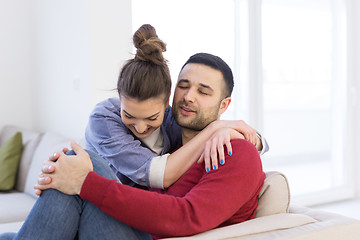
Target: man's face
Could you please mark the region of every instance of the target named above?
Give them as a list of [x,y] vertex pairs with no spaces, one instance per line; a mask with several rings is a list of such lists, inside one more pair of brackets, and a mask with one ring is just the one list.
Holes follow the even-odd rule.
[[175,120],[181,127],[197,131],[204,129],[210,123],[218,119],[220,115],[219,111],[222,99],[222,93],[225,85],[222,74],[221,72],[203,64],[189,63],[182,70],[179,75],[178,81],[175,90],[172,109]]

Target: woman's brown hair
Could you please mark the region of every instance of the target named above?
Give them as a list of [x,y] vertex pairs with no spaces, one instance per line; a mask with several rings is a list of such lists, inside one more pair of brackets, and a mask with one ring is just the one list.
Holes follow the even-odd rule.
[[155,28],[148,24],[144,24],[133,34],[133,43],[137,50],[134,58],[127,61],[121,70],[118,80],[117,89],[120,96],[123,96],[137,99],[139,101],[143,101],[155,97],[164,96],[164,103],[167,104],[170,96],[171,86],[171,80],[170,73],[167,62],[162,53],[166,51],[166,44],[158,38]]

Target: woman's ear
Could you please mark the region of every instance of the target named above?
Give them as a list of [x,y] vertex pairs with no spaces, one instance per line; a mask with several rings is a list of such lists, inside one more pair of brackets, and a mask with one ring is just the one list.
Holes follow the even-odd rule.
[[231,97],[226,97],[228,98],[223,99],[221,102],[219,110],[219,115],[223,114],[227,109],[231,102]]

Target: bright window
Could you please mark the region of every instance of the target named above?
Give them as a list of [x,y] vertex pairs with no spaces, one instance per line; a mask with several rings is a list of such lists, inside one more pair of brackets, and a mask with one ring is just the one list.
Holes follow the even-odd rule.
[[335,5],[336,1],[328,0],[294,0],[290,1],[278,0],[262,0],[262,54],[263,76],[263,122],[264,132],[272,146],[271,151],[264,158],[264,164],[266,168],[279,170],[285,172],[289,179],[293,195],[313,194],[320,191],[324,191],[338,188],[347,184],[345,154],[345,128],[346,114],[345,110],[346,76],[345,68],[346,64],[346,27],[341,4]]
[[133,0],[133,28],[134,32],[142,23],[149,23],[155,26],[160,37],[168,44],[166,57],[170,62],[170,67],[174,84],[180,69],[189,56],[197,52],[208,52],[220,56],[233,68],[235,80],[232,105],[223,118],[228,119],[244,119],[261,132],[270,143],[270,151],[262,157],[265,171],[275,170],[284,172],[288,177],[293,198],[309,204],[319,203],[319,194],[330,201],[351,196],[352,192],[348,183],[349,159],[346,155],[346,132],[344,127],[347,115],[345,98],[347,85],[346,66],[346,22],[344,0],[217,0],[177,1],[155,0]]

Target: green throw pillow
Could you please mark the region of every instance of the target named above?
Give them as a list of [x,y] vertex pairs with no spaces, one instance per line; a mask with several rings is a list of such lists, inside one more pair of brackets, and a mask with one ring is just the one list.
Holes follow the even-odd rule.
[[16,178],[18,167],[22,152],[22,136],[21,132],[17,132],[17,133],[6,141],[0,148],[0,191],[7,191],[13,189],[15,185]]

